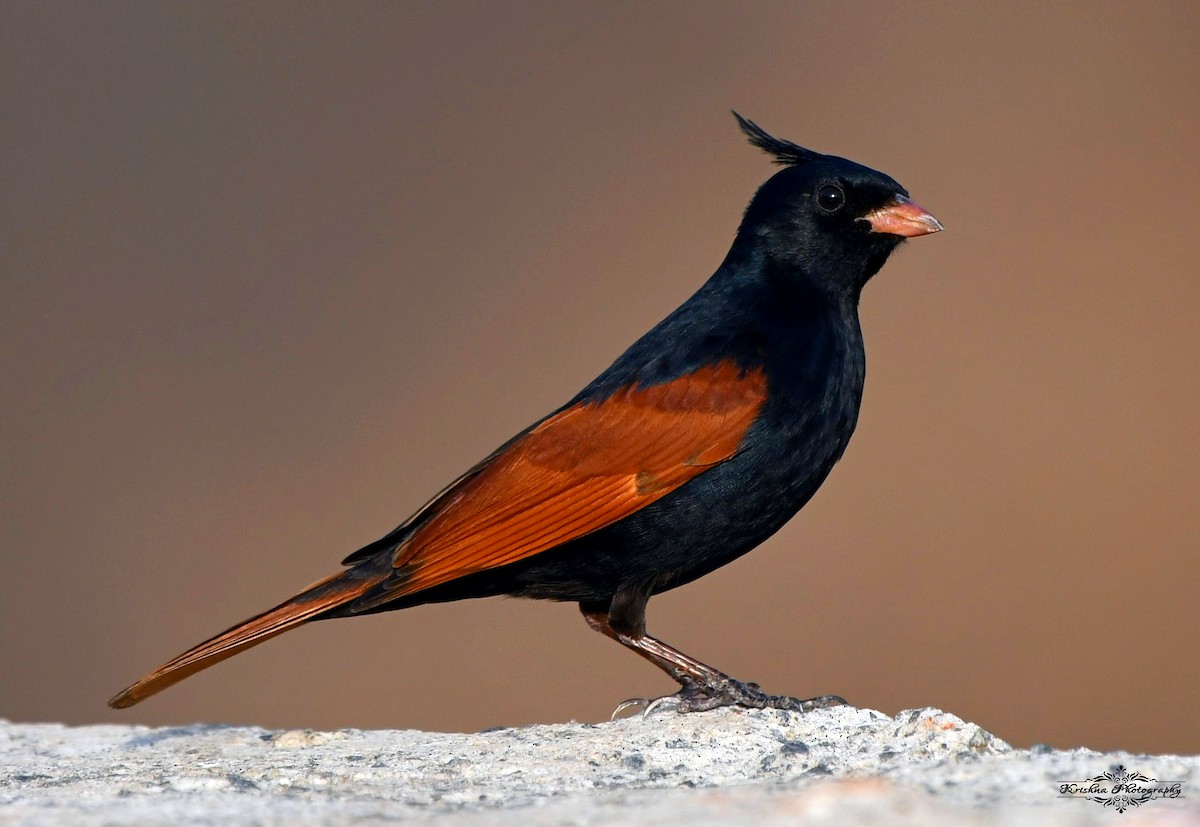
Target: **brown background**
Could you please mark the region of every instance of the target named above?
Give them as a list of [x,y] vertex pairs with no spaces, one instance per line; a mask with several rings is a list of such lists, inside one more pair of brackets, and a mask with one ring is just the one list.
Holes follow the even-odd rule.
[[574,606],[483,600],[307,627],[203,674],[126,714],[105,709],[108,695],[169,656],[336,569],[340,557],[391,528],[460,471],[576,390],[702,282],[722,258],[745,203],[772,167],[740,137],[727,110],[733,106],[783,136],[890,172],[950,228],[903,249],[864,293],[870,370],[861,425],[845,459],[804,513],[753,555],[651,604],[652,631],[732,673],[796,695],[836,692],[880,710],[939,705],[1021,744],[1198,752],[1200,694],[1200,433],[1200,280],[1195,263],[1200,211],[1200,7],[1196,4],[905,4],[822,4],[4,4],[0,24],[4,395],[0,714],[18,720],[253,723],[276,727],[414,727],[450,729],[604,717],[621,698],[670,690],[662,675],[585,627]]

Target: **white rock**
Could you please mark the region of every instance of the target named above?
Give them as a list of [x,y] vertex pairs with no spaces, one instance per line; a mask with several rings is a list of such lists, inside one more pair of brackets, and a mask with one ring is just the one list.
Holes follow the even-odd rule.
[[844,707],[805,714],[727,709],[685,716],[668,712],[602,724],[561,724],[462,734],[397,731],[285,732],[201,725],[177,728],[0,724],[0,825],[234,825],[377,824],[415,819],[429,825],[790,825],[1111,824],[1113,809],[1092,801],[1058,798],[1058,784],[1093,777],[1119,764],[1154,778],[1181,783],[1183,798],[1150,800],[1123,813],[1122,825],[1200,824],[1200,758],[1048,750],[1018,751],[974,725],[934,709],[901,712],[895,719],[871,710]]

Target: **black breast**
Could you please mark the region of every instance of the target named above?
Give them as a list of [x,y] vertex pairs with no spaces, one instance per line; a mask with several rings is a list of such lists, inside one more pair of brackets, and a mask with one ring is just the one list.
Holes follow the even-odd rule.
[[621,522],[512,567],[504,592],[560,600],[605,600],[623,586],[635,584],[655,594],[696,579],[750,551],[784,525],[812,497],[844,451],[855,426],[862,394],[865,368],[862,340],[855,307],[842,310],[787,320],[787,326],[775,326],[757,345],[768,380],[768,400],[735,456],[693,479],[675,492]]

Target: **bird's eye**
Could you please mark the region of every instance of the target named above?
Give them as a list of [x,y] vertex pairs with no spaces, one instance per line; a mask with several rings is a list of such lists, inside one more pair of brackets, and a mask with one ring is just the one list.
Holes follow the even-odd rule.
[[841,187],[834,184],[824,184],[817,190],[816,199],[819,207],[826,212],[833,213],[839,210],[845,203],[845,194]]

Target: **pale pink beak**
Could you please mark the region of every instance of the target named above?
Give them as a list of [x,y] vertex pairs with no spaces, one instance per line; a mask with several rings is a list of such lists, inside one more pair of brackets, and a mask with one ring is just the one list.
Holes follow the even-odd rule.
[[905,196],[897,195],[892,202],[885,206],[868,212],[862,219],[870,223],[873,232],[892,234],[905,237],[914,237],[938,232],[944,229],[943,225],[931,214]]

